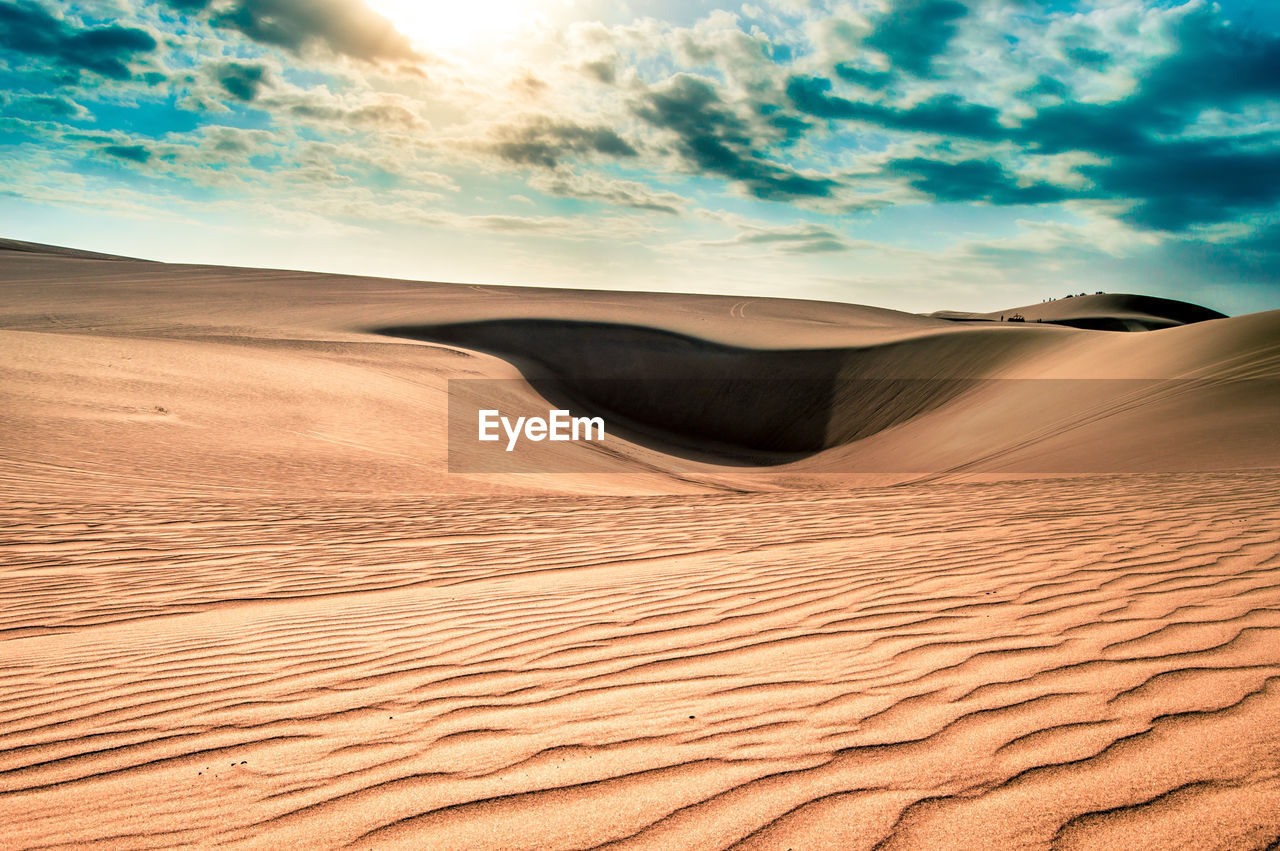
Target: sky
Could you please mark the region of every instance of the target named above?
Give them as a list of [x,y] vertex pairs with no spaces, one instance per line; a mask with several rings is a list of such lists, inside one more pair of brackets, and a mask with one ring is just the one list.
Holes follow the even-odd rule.
[[995,310],[1080,292],[1135,292],[1189,300],[1232,314],[1280,308],[1280,3],[1146,0],[759,0],[741,5],[613,0],[180,0],[0,1],[0,236],[162,260],[325,271],[456,282],[716,293],[845,301],[908,310]]

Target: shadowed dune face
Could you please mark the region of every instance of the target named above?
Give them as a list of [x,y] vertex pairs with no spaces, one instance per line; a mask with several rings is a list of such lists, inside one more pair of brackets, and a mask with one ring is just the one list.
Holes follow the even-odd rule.
[[727,345],[665,330],[634,325],[541,319],[512,319],[476,322],[382,328],[376,331],[387,335],[452,345],[494,354],[516,365],[535,389],[548,400],[593,415],[603,415],[637,441],[655,438],[664,449],[682,446],[759,464],[781,463],[859,440],[932,411],[961,395],[1034,341],[1024,336],[982,341],[978,347],[951,334],[863,348],[793,349],[766,350]]

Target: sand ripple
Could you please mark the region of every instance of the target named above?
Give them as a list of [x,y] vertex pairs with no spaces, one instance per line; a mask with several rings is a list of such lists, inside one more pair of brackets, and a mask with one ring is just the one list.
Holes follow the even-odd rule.
[[256,846],[774,848],[1263,848],[1280,836],[1280,488],[1273,472],[1126,476],[996,484],[938,484],[862,491],[651,497],[198,500],[89,505],[32,499],[5,513],[0,576],[0,810],[10,847],[106,842],[123,848],[212,842]]

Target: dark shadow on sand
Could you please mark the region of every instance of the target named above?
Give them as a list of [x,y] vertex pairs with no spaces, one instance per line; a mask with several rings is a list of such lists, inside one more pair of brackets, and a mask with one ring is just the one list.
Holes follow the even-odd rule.
[[611,432],[667,453],[733,465],[777,465],[865,438],[941,406],[980,379],[896,377],[886,371],[888,345],[866,349],[766,350],[735,347],[669,331],[634,325],[542,319],[503,319],[451,324],[402,326],[371,329],[376,333],[472,349],[501,357],[519,368],[525,379],[549,402],[579,414],[605,417]]

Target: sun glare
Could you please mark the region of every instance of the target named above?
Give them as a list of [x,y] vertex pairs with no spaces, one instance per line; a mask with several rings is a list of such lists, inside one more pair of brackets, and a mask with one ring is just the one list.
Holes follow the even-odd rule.
[[369,6],[385,17],[420,49],[431,51],[461,51],[494,45],[535,23],[539,18],[536,0],[453,0],[449,2],[406,0],[367,0]]

